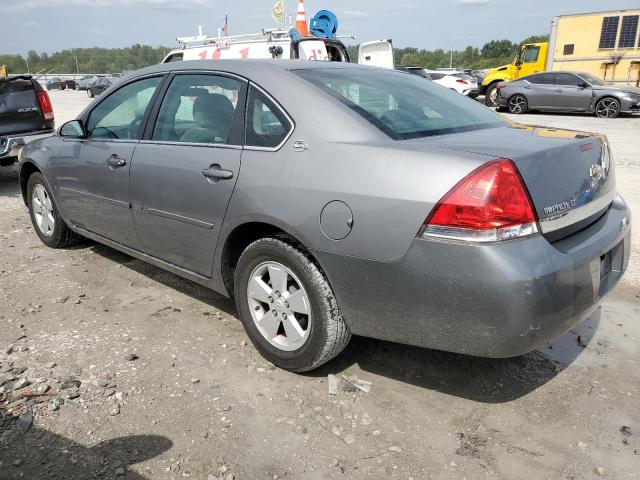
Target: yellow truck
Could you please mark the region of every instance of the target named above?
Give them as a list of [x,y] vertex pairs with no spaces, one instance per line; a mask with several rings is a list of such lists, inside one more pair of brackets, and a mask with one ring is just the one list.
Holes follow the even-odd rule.
[[498,83],[512,80],[541,71],[579,71],[589,73],[614,84],[623,85],[640,85],[640,38],[639,33],[640,9],[573,14],[555,17],[551,23],[550,39],[548,43],[531,43],[520,46],[511,64],[497,67],[488,71],[480,88],[480,94],[486,97],[485,103],[490,106],[495,106],[496,92],[495,88]]

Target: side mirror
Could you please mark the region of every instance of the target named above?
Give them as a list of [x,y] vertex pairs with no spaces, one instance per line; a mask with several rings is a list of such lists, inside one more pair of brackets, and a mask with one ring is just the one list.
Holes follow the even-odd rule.
[[69,138],[86,138],[86,131],[82,121],[80,120],[72,120],[62,125],[59,130],[58,133],[59,136]]
[[520,67],[522,66],[522,62],[519,60],[517,61],[516,61],[515,65],[516,67]]
[[583,81],[578,84],[579,87],[585,89],[583,88],[588,88],[589,86],[590,85],[586,82]]

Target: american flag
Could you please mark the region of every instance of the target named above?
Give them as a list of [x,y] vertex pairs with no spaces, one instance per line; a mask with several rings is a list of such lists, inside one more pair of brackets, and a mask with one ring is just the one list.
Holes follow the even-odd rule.
[[221,27],[221,35],[226,37],[227,35],[228,37],[228,14],[225,14],[225,19],[223,24]]

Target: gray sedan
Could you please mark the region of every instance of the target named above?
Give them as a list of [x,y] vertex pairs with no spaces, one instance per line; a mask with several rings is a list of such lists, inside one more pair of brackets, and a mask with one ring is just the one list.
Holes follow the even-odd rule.
[[619,194],[606,138],[585,133],[542,129],[511,124],[478,103],[411,74],[354,65],[294,61],[217,61],[174,62],[138,71],[111,88],[53,137],[29,144],[22,152],[19,179],[37,236],[50,248],[68,247],[85,236],[236,299],[238,315],[255,346],[268,360],[290,371],[310,371],[341,353],[353,334],[479,356],[502,357],[521,355],[557,336],[588,316],[621,278],[630,258],[630,214]]
[[497,104],[501,107],[506,107],[511,114],[522,114],[532,110],[566,112],[576,112],[593,113],[602,118],[616,118],[621,113],[640,113],[640,88],[628,86],[614,86],[588,73],[572,72],[544,72],[525,77],[508,83],[501,83],[496,87],[497,93]]

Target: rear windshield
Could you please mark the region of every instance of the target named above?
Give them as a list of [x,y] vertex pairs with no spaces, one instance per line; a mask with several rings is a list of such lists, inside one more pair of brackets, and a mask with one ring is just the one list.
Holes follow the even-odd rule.
[[398,140],[462,132],[497,127],[506,124],[499,116],[478,103],[455,92],[420,77],[391,70],[387,71],[361,68],[317,69],[294,70],[292,72],[320,88],[353,110],[392,138]]

